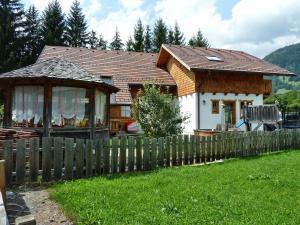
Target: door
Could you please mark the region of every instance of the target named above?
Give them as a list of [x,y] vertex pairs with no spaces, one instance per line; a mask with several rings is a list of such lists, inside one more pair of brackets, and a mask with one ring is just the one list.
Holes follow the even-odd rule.
[[232,128],[235,127],[236,121],[236,102],[234,101],[224,101],[225,109],[225,122],[226,130],[228,130],[228,128]]

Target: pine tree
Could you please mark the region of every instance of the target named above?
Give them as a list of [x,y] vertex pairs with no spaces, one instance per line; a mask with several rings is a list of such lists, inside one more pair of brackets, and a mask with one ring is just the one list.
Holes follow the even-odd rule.
[[174,33],[171,27],[168,29],[167,43],[170,44],[174,44]]
[[180,30],[178,23],[176,21],[174,28],[174,44],[177,45],[183,45],[185,44],[185,40],[184,35]]
[[151,29],[149,25],[147,25],[146,28],[144,40],[144,51],[147,52],[152,52],[152,38]]
[[23,6],[20,2],[20,0],[0,0],[0,72],[5,72],[20,66],[20,59],[21,59],[24,42],[22,35],[23,29],[23,19],[24,17]]
[[163,20],[161,18],[157,20],[154,27],[153,47],[154,52],[159,52],[160,48],[162,44],[167,42],[167,28]]
[[210,45],[208,41],[203,35],[200,29],[199,29],[196,36],[194,36],[189,40],[189,44],[190,46],[199,47],[206,47],[206,48],[210,47]]
[[126,43],[126,51],[135,51],[135,47],[134,49],[135,45],[135,44],[131,36],[129,36],[128,41]]
[[144,28],[142,23],[140,19],[138,19],[137,23],[134,28],[134,43],[133,48],[134,46],[134,51],[139,52],[143,52],[144,50]]
[[97,47],[102,50],[106,50],[107,48],[107,41],[105,40],[104,39],[102,35],[103,34],[100,34],[99,38],[98,41],[99,39]]
[[34,7],[36,6],[30,6],[28,10],[25,13],[25,20],[24,33],[26,41],[25,46],[25,57],[24,61],[26,65],[34,63],[38,57],[41,52],[43,46],[41,32],[41,22],[39,17],[38,10]]
[[53,0],[53,1],[49,3],[43,14],[43,19],[42,32],[44,43],[47,45],[65,45],[66,36],[65,35],[65,30],[66,30],[64,14],[63,15],[62,10],[58,0]]
[[88,41],[88,45],[89,44],[91,49],[96,49],[98,45],[99,40],[98,39],[96,35],[96,32],[92,30],[89,35]]
[[78,0],[75,0],[72,5],[70,10],[70,14],[67,19],[67,36],[69,45],[75,47],[80,47],[85,46],[88,40],[87,25],[87,23],[80,7],[80,4]]
[[116,29],[115,34],[114,36],[111,43],[110,44],[110,49],[113,50],[122,50],[122,49],[124,45],[122,42],[117,26]]

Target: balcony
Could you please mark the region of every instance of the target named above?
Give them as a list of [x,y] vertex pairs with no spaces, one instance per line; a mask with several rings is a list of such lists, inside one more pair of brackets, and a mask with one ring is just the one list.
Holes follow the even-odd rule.
[[272,81],[270,80],[263,80],[263,92],[264,96],[268,96],[269,95],[272,93]]

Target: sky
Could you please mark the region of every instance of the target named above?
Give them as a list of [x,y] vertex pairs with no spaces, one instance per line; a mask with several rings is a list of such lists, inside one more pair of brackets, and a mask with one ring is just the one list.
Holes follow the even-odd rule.
[[[276,49],[289,45],[300,42],[300,0],[79,0],[89,26],[89,30],[94,30],[99,34],[101,34],[110,42],[117,26],[124,43],[133,33],[133,28],[140,17],[144,25],[148,24],[152,26],[158,18],[162,18],[168,25],[173,27],[176,21],[184,33],[187,41],[200,28],[204,35],[209,41],[212,47],[239,50],[252,54],[258,57],[262,58]],[[41,11],[44,10],[47,5],[51,0],[21,0],[26,8],[33,4]],[[67,15],[72,4],[73,0],[59,0],[65,14]]]

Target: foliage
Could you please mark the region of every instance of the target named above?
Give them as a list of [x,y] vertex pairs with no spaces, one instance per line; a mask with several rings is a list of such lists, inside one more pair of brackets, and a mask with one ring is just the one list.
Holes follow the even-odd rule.
[[22,56],[23,44],[24,41],[22,36],[22,32],[24,24],[23,19],[24,21],[24,15],[23,6],[20,2],[20,0],[0,0],[0,73],[8,71],[14,68],[20,67],[20,61]]
[[207,39],[204,37],[200,29],[199,29],[196,35],[195,35],[189,40],[189,44],[190,46],[199,47],[206,47],[206,48],[210,47],[210,46]]
[[173,32],[172,27],[169,27],[168,32],[167,39],[167,43],[170,44],[174,44],[174,30]]
[[143,23],[142,25],[141,19],[138,19],[137,23],[134,28],[134,40],[133,45],[134,51],[139,52],[143,52],[144,50],[144,30]]
[[163,43],[167,43],[167,31],[168,33],[167,27],[164,21],[160,17],[155,23],[153,31],[154,34],[153,39],[153,48],[154,52],[159,52],[160,48]]
[[76,224],[199,224],[228,224],[237,225],[260,224],[297,224],[300,220],[300,196],[299,192],[300,186],[300,152],[297,150],[288,152],[244,159],[227,160],[223,163],[201,166],[189,166],[176,168],[162,169],[151,172],[130,173],[128,174],[77,180],[53,185],[50,189],[50,198],[58,202],[69,217],[73,219]]
[[300,43],[288,46],[281,48],[271,53],[263,59],[273,64],[277,65],[290,71],[295,73],[297,76],[289,78],[283,78],[275,77],[271,80],[273,80],[273,91],[275,94],[278,90],[282,89],[289,90],[300,90],[300,64],[299,60],[300,56]]
[[89,34],[88,40],[88,44],[89,44],[91,49],[96,49],[99,41],[96,35],[96,33],[93,29]]
[[28,10],[25,13],[24,31],[25,41],[24,58],[23,60],[26,65],[31,64],[33,64],[37,59],[40,53],[43,46],[43,44],[41,32],[41,20],[39,16],[38,11],[34,6],[30,6]]
[[146,28],[144,40],[144,52],[152,52],[152,38],[151,29],[149,25],[147,25]]
[[113,50],[122,50],[122,49],[124,45],[122,42],[117,26],[116,29],[115,34],[114,36],[111,43],[110,44],[110,49]]
[[148,84],[144,84],[144,90],[140,90],[137,95],[137,97],[134,101],[133,106],[133,117],[141,126],[146,135],[159,137],[164,136],[182,133],[182,124],[188,119],[187,116],[182,116],[180,113],[180,109],[176,98],[175,98],[169,93],[163,93],[160,87]]
[[99,38],[98,41],[99,39],[98,46],[97,47],[102,50],[106,50],[107,48],[107,41],[105,40],[104,39],[102,35],[103,34],[100,34]]
[[82,13],[82,9],[80,8],[80,4],[78,0],[75,0],[72,5],[70,9],[70,14],[67,19],[67,39],[70,46],[75,47],[80,47],[85,46],[88,40],[87,25],[87,23],[84,14]]
[[134,46],[135,44],[131,37],[132,36],[129,36],[128,41],[126,43],[126,51],[135,51]]
[[66,37],[65,33],[66,29],[65,22],[65,17],[63,13],[62,14],[62,9],[58,1],[59,0],[53,0],[53,1],[49,3],[43,14],[42,35],[43,35],[44,43],[47,45],[65,45]]
[[277,101],[278,102],[280,107],[283,108],[289,108],[300,107],[300,91],[292,91],[282,94],[273,94],[271,95],[267,98],[264,101],[265,104],[273,104]]
[[174,28],[174,44],[177,45],[183,45],[185,44],[185,40],[184,35],[180,30],[180,28],[177,22],[176,21]]

